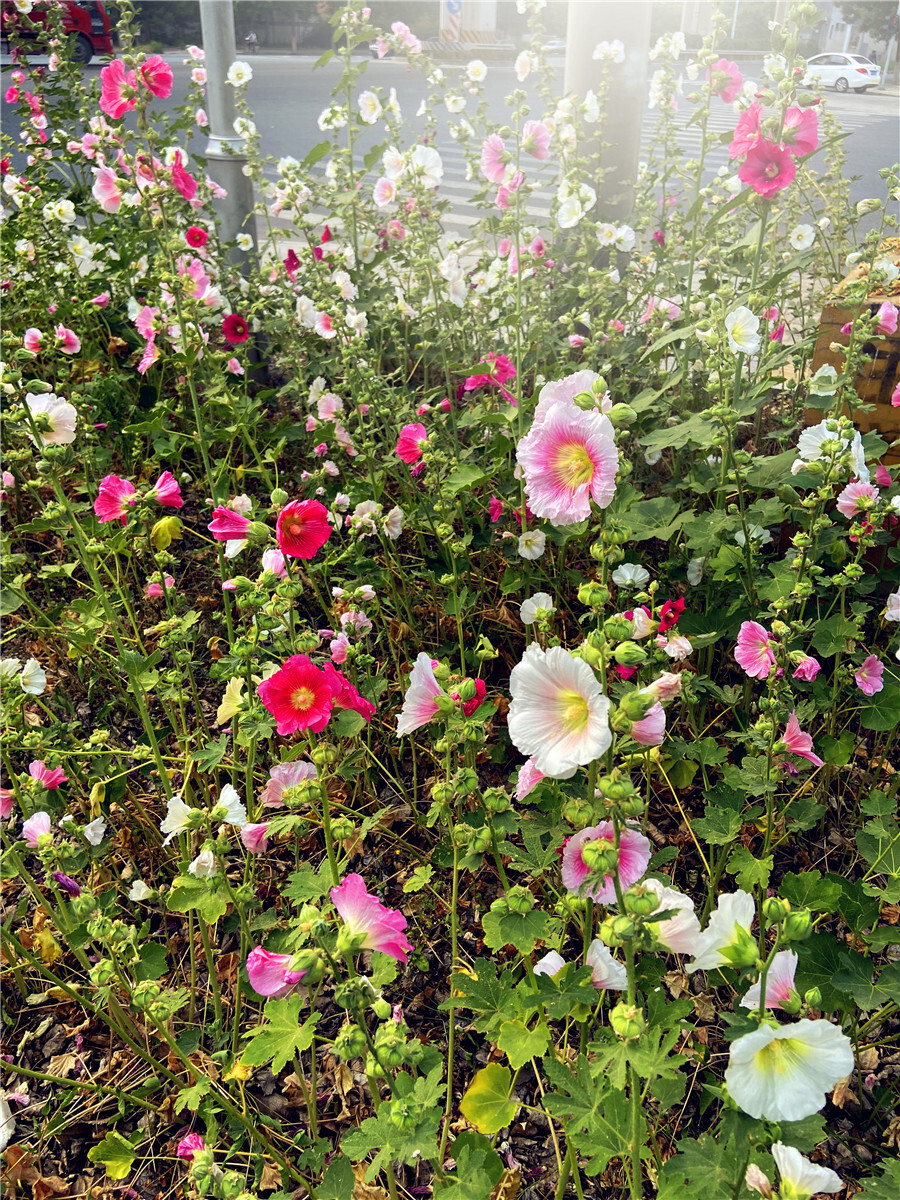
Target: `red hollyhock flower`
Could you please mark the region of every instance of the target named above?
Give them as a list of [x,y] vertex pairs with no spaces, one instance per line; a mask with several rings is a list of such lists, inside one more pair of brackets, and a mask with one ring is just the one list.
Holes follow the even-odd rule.
[[197,191],[198,184],[182,165],[181,156],[179,153],[171,170],[172,183],[175,188],[185,200],[190,202],[194,197]]
[[202,248],[206,243],[208,239],[208,233],[198,226],[192,225],[187,230],[185,234],[185,238],[189,246],[193,248]]
[[659,633],[663,633],[677,625],[679,619],[685,608],[685,602],[684,598],[680,598],[674,601],[668,599],[661,607],[659,615]]
[[475,685],[476,695],[469,700],[463,702],[462,708],[465,716],[471,716],[484,701],[486,694],[486,685],[483,679],[478,678],[473,681]]
[[300,266],[300,261],[296,253],[293,249],[289,249],[288,253],[284,260],[284,264],[286,272],[290,281],[294,283],[297,272]]
[[282,553],[292,557],[305,558],[312,558],[331,536],[332,528],[327,519],[327,509],[317,499],[304,501],[292,501],[282,509],[277,519],[276,534],[278,546]]
[[761,196],[769,198],[790,185],[796,174],[796,166],[792,155],[786,147],[760,138],[756,145],[749,151],[744,163],[738,171],[738,177],[742,183],[751,187]]
[[308,729],[319,732],[328,724],[334,702],[332,683],[328,675],[313,664],[307,655],[292,655],[279,670],[258,685],[257,692],[265,708],[275,717],[278,734],[284,736],[291,733]]
[[237,314],[231,314],[224,319],[222,325],[222,331],[223,335],[228,342],[234,344],[238,344],[244,342],[249,339],[249,328],[245,319]]
[[323,669],[331,684],[334,704],[340,708],[353,710],[361,715],[369,723],[376,710],[375,705],[363,697],[349,680],[329,662],[325,662]]
[[329,226],[326,224],[324,227],[322,235],[320,239],[320,244],[325,244],[332,239],[332,235]]
[[156,98],[166,98],[170,95],[173,85],[173,72],[168,63],[159,54],[153,54],[140,66],[140,75],[144,84]]

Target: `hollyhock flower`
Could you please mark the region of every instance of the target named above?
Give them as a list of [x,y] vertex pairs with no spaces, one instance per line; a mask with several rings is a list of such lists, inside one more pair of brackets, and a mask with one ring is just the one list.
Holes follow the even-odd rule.
[[382,529],[385,536],[392,540],[397,540],[403,531],[405,516],[404,511],[396,505],[385,515],[382,525]]
[[793,155],[801,157],[811,153],[818,147],[818,120],[816,112],[812,109],[802,109],[792,106],[786,112],[781,136],[783,141]]
[[672,699],[681,694],[683,684],[682,675],[677,673],[663,672],[660,676],[645,687],[643,691],[654,696],[661,701],[666,701]]
[[745,621],[741,625],[734,654],[737,661],[751,678],[767,678],[772,667],[775,663],[775,657],[772,650],[768,632],[756,622]]
[[517,446],[517,460],[524,470],[526,496],[535,516],[548,519],[555,525],[570,525],[589,518],[591,496],[599,508],[606,508],[613,499],[619,459],[611,424],[605,415],[559,404],[551,407],[540,423],[536,422]]
[[19,677],[20,687],[25,694],[36,696],[42,694],[46,688],[47,676],[40,664],[34,657],[29,657],[24,666]]
[[785,323],[781,322],[778,326],[775,327],[769,335],[769,340],[782,344],[785,330]]
[[240,830],[239,836],[243,845],[248,852],[254,854],[266,853],[267,847],[267,836],[269,825],[267,823],[245,824]]
[[77,897],[82,894],[82,889],[76,880],[60,871],[55,871],[50,875],[61,891],[70,896]]
[[82,831],[86,841],[92,846],[96,846],[100,845],[104,838],[107,826],[103,819],[98,817],[83,827]]
[[327,674],[315,666],[306,654],[292,655],[279,670],[258,685],[257,692],[265,707],[276,719],[277,733],[282,736],[309,728],[318,733],[328,724],[334,702],[332,685]]
[[898,323],[898,309],[891,301],[885,301],[880,306],[875,314],[875,317],[877,322],[875,332],[879,334],[890,335],[897,333]]
[[330,893],[332,901],[351,935],[359,935],[363,937],[361,948],[380,951],[403,963],[407,962],[407,952],[413,948],[403,934],[407,924],[406,918],[398,911],[387,908],[378,898],[368,893],[365,882],[359,874],[351,873],[344,878],[339,886],[332,888]]
[[662,648],[667,655],[674,661],[682,661],[689,657],[693,649],[691,642],[686,636],[676,636],[666,640],[665,644]]
[[900,622],[900,590],[888,596],[884,613],[884,620],[894,622]]
[[764,197],[769,198],[790,185],[796,174],[796,167],[793,156],[787,148],[760,138],[757,143],[748,153],[746,159],[738,171],[738,178],[745,184]]
[[190,827],[192,814],[199,811],[189,806],[184,802],[179,794],[175,794],[167,802],[166,816],[160,824],[160,832],[167,835],[162,845],[168,845],[177,834],[187,831]]
[[599,990],[622,991],[627,990],[627,972],[623,964],[616,961],[605,944],[599,939],[594,939],[591,943],[585,957],[586,964],[592,968],[592,985]]
[[502,138],[497,134],[490,134],[484,142],[481,153],[481,164],[482,172],[489,183],[498,184],[502,183],[505,177],[508,155]]
[[38,838],[51,832],[51,822],[50,815],[44,811],[38,811],[22,823],[21,835],[31,849],[38,849]]
[[62,768],[48,768],[45,763],[39,760],[35,760],[30,764],[28,769],[30,776],[48,790],[57,790],[62,783],[69,782]]
[[188,245],[196,249],[202,248],[206,243],[208,239],[208,235],[206,231],[199,226],[193,225],[188,227],[185,234],[185,239]]
[[812,225],[806,224],[799,224],[791,230],[788,236],[788,241],[792,248],[797,251],[804,251],[813,245],[815,237],[815,231]]
[[522,131],[521,147],[526,152],[540,161],[546,160],[549,156],[550,130],[542,121],[530,120],[525,122]]
[[743,76],[736,63],[721,58],[707,70],[706,78],[713,81],[713,90],[725,103],[731,103],[740,95],[743,84]]
[[69,354],[74,354],[79,352],[81,347],[81,341],[73,331],[61,325],[55,327],[55,335],[58,348],[61,352]]
[[[27,392],[25,398],[25,402],[38,429],[38,437],[42,444],[63,445],[74,442],[77,423],[77,413],[75,407],[53,393],[37,395]],[[29,431],[29,439],[36,445],[38,444],[34,435]]]
[[249,328],[245,319],[237,314],[231,314],[224,319],[222,325],[222,331],[223,335],[228,342],[232,344],[238,344],[249,340]]
[[663,741],[665,736],[666,720],[665,713],[661,704],[657,701],[648,711],[643,718],[632,723],[630,733],[632,739],[642,745],[649,746],[659,746]]
[[538,610],[543,610],[548,613],[556,612],[556,607],[551,596],[543,592],[539,592],[522,602],[520,606],[520,618],[523,624],[528,625],[534,624],[537,619]]
[[802,1019],[787,1025],[775,1027],[765,1024],[756,1030],[735,1040],[731,1045],[725,1080],[730,1096],[741,1109],[752,1117],[776,1121],[796,1121],[812,1115],[822,1108],[831,1088],[854,1070],[855,1063],[850,1039],[836,1026],[825,1020]]
[[221,541],[226,541],[234,539],[245,539],[251,523],[246,517],[220,504],[214,511],[212,520],[207,527],[215,539]]
[[759,319],[750,309],[742,305],[726,316],[725,321],[729,347],[734,354],[757,354],[760,348]]
[[517,551],[519,555],[527,560],[534,561],[541,557],[546,547],[546,535],[543,531],[532,529],[520,534],[517,545]]
[[786,1145],[779,1141],[773,1144],[770,1149],[780,1174],[779,1193],[780,1200],[809,1200],[813,1196],[822,1193],[838,1193],[844,1188],[843,1182],[835,1172],[828,1168],[813,1163],[802,1155],[796,1148]]
[[283,794],[286,789],[295,786],[304,781],[318,779],[317,768],[310,762],[298,760],[292,762],[279,764],[271,769],[267,783],[261,795],[261,800],[264,807],[278,808],[283,806]]
[[173,85],[173,72],[168,63],[157,53],[147,58],[140,66],[140,74],[142,81],[151,93],[158,98],[165,99],[170,95]]
[[283,508],[279,514],[276,526],[276,536],[279,550],[286,556],[308,559],[314,557],[331,535],[332,527],[328,521],[328,511],[320,501],[312,499],[303,501],[292,501]]
[[189,202],[193,200],[196,194],[198,185],[196,181],[183,167],[180,152],[171,168],[172,184],[182,197]]
[[880,490],[871,483],[855,481],[847,485],[837,497],[836,507],[848,519],[865,515],[880,496]]
[[127,522],[128,513],[139,497],[130,481],[114,475],[108,475],[101,480],[99,492],[93,506],[95,514],[101,523],[115,520],[119,520],[123,525]]
[[565,960],[555,951],[549,951],[540,959],[534,964],[533,971],[534,975],[545,975],[549,977],[553,977],[557,974],[567,965]]
[[755,147],[760,137],[760,126],[762,111],[762,106],[759,101],[755,101],[740,115],[729,149],[730,159],[742,157]]
[[890,487],[893,481],[890,471],[882,464],[878,464],[875,474],[875,481],[878,486],[886,488]]
[[273,548],[269,548],[263,552],[261,562],[263,571],[272,571],[279,579],[283,579],[287,578],[287,572],[283,553],[279,550]]
[[821,669],[821,665],[814,657],[804,655],[798,664],[794,672],[792,677],[796,679],[800,679],[807,682],[813,682]]
[[428,443],[428,433],[426,427],[420,423],[413,423],[402,426],[396,447],[396,452],[404,462],[411,464],[416,462],[422,456],[423,448]]
[[876,655],[869,655],[864,661],[854,676],[857,685],[864,694],[868,696],[874,695],[883,689],[883,682],[884,666]]
[[685,608],[685,601],[683,597],[678,599],[665,601],[661,607],[659,613],[659,633],[664,633],[675,626],[678,622]]
[[237,358],[230,358],[226,364],[226,369],[231,373],[235,375],[241,376],[245,374],[245,370]]
[[484,680],[480,678],[476,678],[473,682],[475,687],[475,695],[471,698],[463,702],[462,707],[463,714],[468,717],[472,715],[481,705],[484,701],[486,696],[486,684]]
[[[766,987],[765,1008],[782,1009],[784,1001],[788,1001],[792,993],[796,996],[794,980],[798,959],[797,954],[792,951],[778,951],[774,957],[767,976]],[[761,979],[749,989],[740,1001],[742,1007],[752,1010],[759,1007],[761,995]]]
[[165,590],[171,589],[175,583],[174,576],[167,574],[163,578],[163,582],[156,580],[152,580],[147,583],[144,590],[145,594],[148,598],[157,598],[163,596]]
[[14,804],[14,794],[12,790],[4,788],[0,788],[0,819],[7,820],[11,816]]
[[376,710],[376,706],[362,696],[352,683],[343,676],[330,662],[326,662],[322,669],[328,679],[332,689],[333,701],[337,707],[354,711],[358,713],[369,723]]
[[246,966],[251,987],[260,995],[272,998],[282,998],[293,992],[307,972],[289,970],[289,965],[293,959],[293,955],[270,952],[259,946],[253,948],[248,955]]
[[695,959],[685,968],[689,974],[699,970],[711,970],[723,965],[730,965],[743,960],[744,951],[757,949],[750,935],[756,911],[754,898],[748,893],[740,889],[734,892],[720,895],[716,909],[710,917],[707,929],[696,937],[691,948]]
[[23,336],[23,348],[33,354],[39,354],[44,335],[41,331],[34,327],[29,327],[25,332]]
[[100,109],[114,120],[122,117],[126,111],[135,109],[136,76],[133,70],[126,72],[125,64],[121,60],[115,59],[100,71],[101,87]]
[[404,736],[429,723],[439,711],[438,698],[445,694],[435,678],[432,660],[428,654],[420,652],[415,661],[401,711],[397,718],[397,736]]
[[523,801],[545,776],[536,766],[535,759],[531,756],[519,769],[516,790],[516,801]]
[[806,759],[816,766],[823,766],[823,760],[812,751],[812,736],[801,731],[795,710],[789,717],[786,728],[781,740],[782,744],[788,752]]
[[99,168],[92,168],[95,177],[95,181],[92,187],[92,195],[102,209],[108,213],[114,213],[118,211],[121,205],[123,197],[122,187],[123,183],[112,168],[105,165]]
[[[598,903],[609,904],[616,901],[615,883],[612,875],[606,876],[602,882],[586,889],[582,888],[588,877],[595,873],[583,860],[583,847],[585,843],[602,843],[609,848],[613,848],[614,834],[612,822],[605,821],[580,831],[566,840],[563,846],[562,861],[562,880],[567,889],[576,896],[586,896]],[[647,869],[651,853],[651,843],[637,829],[627,826],[620,830],[619,854],[617,871],[620,887],[624,891],[641,878]]]
[[190,1133],[184,1137],[178,1142],[175,1153],[177,1158],[178,1157],[189,1162],[193,1160],[195,1153],[205,1149],[205,1143],[203,1137],[197,1133]]
[[105,308],[109,305],[110,299],[110,293],[107,291],[103,291],[89,300],[88,303],[97,307]]
[[496,523],[501,517],[503,510],[503,503],[497,496],[491,495],[489,503],[489,517],[492,523]]
[[641,589],[650,579],[650,574],[644,567],[639,564],[623,562],[612,572],[612,580],[619,587]]
[[692,952],[700,935],[700,926],[694,910],[694,903],[688,896],[653,879],[648,879],[641,885],[654,893],[659,899],[658,911],[662,912],[675,910],[674,915],[661,921],[654,922],[651,915],[648,919],[648,925],[653,935],[662,947],[673,953],[684,954]]
[[632,637],[636,640],[640,640],[647,636],[656,629],[656,624],[652,619],[650,611],[646,606],[642,605],[632,610],[626,610],[620,615],[631,621],[634,627]]

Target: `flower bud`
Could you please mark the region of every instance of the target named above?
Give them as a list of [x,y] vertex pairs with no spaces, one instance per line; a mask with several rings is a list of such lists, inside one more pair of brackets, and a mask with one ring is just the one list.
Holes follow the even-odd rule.
[[524,914],[532,910],[534,906],[534,897],[528,888],[521,886],[515,886],[508,891],[507,898],[510,912],[520,914]]
[[248,526],[246,532],[246,539],[255,545],[268,543],[271,539],[271,531],[268,525],[262,522],[252,521]]
[[495,814],[501,813],[509,810],[512,805],[511,799],[506,791],[500,788],[490,788],[485,790],[482,797],[485,808],[488,813]]
[[381,1020],[387,1020],[391,1013],[391,1006],[389,1002],[380,997],[373,1001],[371,1007],[376,1016]]
[[563,803],[562,814],[564,820],[577,829],[586,828],[594,819],[594,813],[593,806],[586,800],[580,797],[570,797]]
[[602,651],[587,640],[577,649],[577,655],[593,668],[597,668],[603,663],[603,655]]
[[630,668],[641,666],[647,661],[648,656],[646,650],[636,642],[628,641],[623,641],[615,648],[614,653],[615,660],[621,665]]
[[606,415],[615,428],[627,427],[633,424],[637,419],[637,413],[630,405],[623,403],[616,403],[609,411]]
[[795,910],[789,913],[784,920],[783,931],[784,937],[791,942],[804,940],[809,937],[812,931],[812,920],[810,910],[805,908]]
[[474,680],[467,677],[459,686],[458,691],[460,700],[467,701],[475,698],[477,694],[476,684]]
[[587,411],[596,411],[597,405],[597,399],[590,391],[584,391],[577,394],[573,400],[574,405],[580,409]]
[[591,870],[609,876],[617,867],[617,852],[607,839],[600,838],[584,842],[581,847],[581,857],[586,866]]
[[763,916],[767,926],[775,925],[781,923],[791,911],[791,907],[790,902],[779,897],[768,897],[763,901],[762,910]]
[[287,504],[290,494],[280,487],[275,487],[270,494],[270,500],[273,507],[280,508]]
[[115,978],[115,967],[111,960],[107,959],[100,959],[92,968],[90,972],[90,978],[93,985],[97,987],[103,987],[112,983]]
[[605,603],[608,596],[604,596],[605,589],[599,585],[590,581],[581,585],[578,590],[578,598],[579,602],[586,607],[595,608],[601,608]]
[[651,890],[641,885],[635,885],[626,891],[623,897],[625,912],[635,916],[648,916],[659,908],[659,897]]
[[780,1001],[781,1007],[783,1010],[791,1015],[797,1015],[800,1011],[802,1007],[802,999],[798,992],[792,988],[789,992],[787,996]]
[[642,1011],[635,1006],[620,1002],[609,1013],[610,1024],[618,1036],[626,1040],[632,1040],[638,1038],[646,1031],[647,1025]]
[[635,626],[631,620],[623,616],[615,616],[607,619],[603,625],[603,632],[610,641],[618,642],[633,638]]
[[334,1053],[344,1061],[360,1057],[365,1053],[366,1045],[365,1033],[354,1024],[347,1023],[341,1028],[333,1043]]
[[805,992],[803,997],[804,1003],[811,1009],[817,1010],[821,1009],[822,997],[820,989],[816,986]]
[[635,690],[625,694],[620,701],[619,707],[623,714],[631,721],[638,721],[644,718],[652,707],[658,702],[653,694]]

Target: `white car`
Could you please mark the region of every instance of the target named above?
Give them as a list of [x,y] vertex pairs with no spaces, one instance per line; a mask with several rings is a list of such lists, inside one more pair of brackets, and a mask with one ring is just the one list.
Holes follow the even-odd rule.
[[861,55],[844,53],[823,53],[809,59],[803,82],[805,86],[811,86],[818,82],[825,86],[832,86],[838,92],[846,92],[851,89],[858,93],[881,85],[881,69],[877,64]]

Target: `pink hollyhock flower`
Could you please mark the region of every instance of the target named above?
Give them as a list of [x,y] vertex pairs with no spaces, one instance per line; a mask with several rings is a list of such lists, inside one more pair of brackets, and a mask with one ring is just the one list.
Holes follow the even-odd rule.
[[[607,876],[601,884],[595,884],[592,889],[582,891],[582,886],[592,871],[582,858],[582,849],[585,842],[601,842],[612,848],[614,839],[612,822],[606,821],[582,830],[566,840],[563,847],[562,860],[562,882],[572,894],[586,896],[599,903],[610,904],[616,901],[615,884],[612,875]],[[625,827],[620,830],[618,869],[619,882],[623,891],[639,880],[647,869],[651,852],[651,843],[635,828]]]
[[769,335],[769,340],[782,344],[785,330],[785,323],[781,322]]
[[376,711],[376,706],[362,696],[353,684],[342,675],[330,662],[326,662],[322,669],[328,679],[332,689],[333,701],[337,707],[355,711],[369,723]]
[[88,301],[88,303],[101,308],[105,308],[109,305],[110,299],[110,293],[107,291],[103,291]]
[[158,478],[147,498],[155,498],[160,505],[178,508],[183,507],[183,500],[181,496],[179,484],[169,471],[164,471]]
[[755,147],[760,137],[760,126],[762,111],[762,104],[758,101],[754,101],[746,111],[741,114],[736,127],[734,136],[729,147],[730,159],[742,157]]
[[567,340],[572,348],[580,348],[586,340],[584,336],[576,334],[569,334]]
[[900,382],[898,382],[893,391],[891,397],[891,405],[894,407],[900,407]]
[[215,539],[221,541],[245,539],[251,523],[246,517],[224,506],[220,505],[214,510],[213,519],[207,527]]
[[796,174],[796,167],[793,156],[785,147],[760,138],[757,144],[749,151],[745,160],[737,172],[739,180],[764,197],[769,198],[790,185]]
[[129,481],[114,475],[108,475],[101,480],[99,492],[93,506],[95,514],[101,523],[119,519],[124,526],[129,511],[139,498],[133,485]]
[[31,849],[38,849],[38,838],[42,835],[49,834],[51,830],[51,821],[50,816],[47,812],[39,811],[23,822],[20,833]]
[[767,678],[772,667],[775,663],[775,657],[772,650],[768,632],[756,622],[746,621],[741,624],[735,651],[735,658],[745,671],[752,678]]
[[176,1148],[176,1156],[189,1162],[192,1161],[196,1152],[205,1149],[205,1143],[203,1137],[197,1133],[190,1133],[180,1140]]
[[783,141],[793,155],[801,157],[811,153],[818,147],[818,121],[817,114],[811,109],[803,109],[792,107],[786,111],[782,136]]
[[92,195],[103,210],[108,213],[114,213],[118,211],[122,202],[121,182],[112,167],[105,166],[98,168],[92,168],[96,178],[92,188]]
[[244,318],[236,314],[231,314],[224,319],[222,325],[222,331],[223,335],[228,342],[232,344],[237,344],[242,343],[248,340],[250,335],[248,324]]
[[4,788],[0,788],[0,819],[8,819],[11,815],[14,804],[14,794],[12,790]]
[[240,376],[245,375],[245,370],[237,358],[231,357],[226,363],[226,369],[231,373]]
[[707,70],[706,78],[713,81],[713,90],[725,103],[732,103],[740,93],[743,85],[743,76],[736,63],[721,57],[712,67]]
[[155,342],[155,336],[151,336],[146,342],[145,349],[137,367],[138,373],[144,375],[159,357],[159,350]]
[[660,701],[666,701],[681,695],[683,685],[681,673],[662,672],[658,678],[653,681],[642,690],[653,695]]
[[599,508],[606,508],[614,497],[616,476],[619,460],[612,426],[606,416],[560,403],[552,406],[540,423],[535,422],[528,434],[518,444],[516,457],[524,472],[526,496],[535,515],[559,526],[570,525],[589,518],[591,496]]
[[186,231],[185,235],[185,239],[188,245],[193,248],[198,249],[202,248],[206,243],[208,239],[208,233],[202,228],[195,225],[190,225]]
[[849,519],[865,514],[871,506],[870,504],[859,505],[860,499],[866,498],[874,503],[880,495],[879,489],[871,483],[864,483],[856,481],[847,485],[837,497],[836,506],[841,513]]
[[151,93],[158,98],[165,99],[170,95],[173,85],[173,72],[168,63],[157,53],[147,58],[140,66],[140,74],[142,81]]
[[809,682],[814,681],[821,668],[820,662],[811,656],[804,656],[798,664],[794,672],[792,677],[798,679]]
[[891,335],[897,332],[898,324],[898,309],[891,301],[885,301],[880,306],[875,314],[877,322],[875,333]]
[[545,161],[549,157],[550,129],[541,121],[530,120],[525,122],[522,131],[522,140],[521,145],[523,150],[540,161]]
[[[794,981],[798,958],[797,954],[791,951],[780,951],[775,954],[767,975],[765,1004],[766,1008],[781,1009],[784,1002],[789,1000],[792,993],[796,994]],[[740,1002],[740,1006],[752,1010],[759,1007],[761,996],[761,981],[757,981],[745,994]]]
[[661,647],[669,657],[675,661],[682,661],[691,655],[693,648],[691,642],[686,636],[677,636],[666,640],[665,645]]
[[242,844],[249,853],[256,854],[265,853],[267,849],[267,841],[268,823],[258,823],[256,824],[247,824],[241,827],[239,834]]
[[69,354],[77,354],[81,348],[81,341],[73,331],[61,325],[55,327],[55,335],[59,349],[64,353]]
[[276,765],[270,772],[269,778],[261,795],[261,800],[264,807],[276,808],[283,806],[283,794],[286,789],[295,786],[301,782],[318,778],[316,767],[312,763],[305,761],[295,761]]
[[279,579],[283,579],[287,578],[287,570],[285,564],[284,554],[279,549],[269,548],[263,552],[261,561],[262,569],[272,571]]
[[360,948],[375,950],[385,953],[403,963],[407,962],[407,952],[413,948],[403,934],[407,924],[406,918],[398,911],[387,908],[378,898],[368,893],[364,880],[359,874],[352,873],[344,878],[339,886],[331,889],[331,898],[351,935],[364,935]]
[[48,790],[57,790],[62,783],[69,782],[62,768],[49,768],[41,760],[35,760],[30,764],[28,769],[31,777],[42,784]]
[[789,717],[786,728],[781,740],[788,752],[804,758],[816,766],[822,766],[824,761],[812,751],[812,736],[801,731],[795,710]]
[[327,508],[317,500],[311,499],[303,501],[292,501],[283,508],[279,514],[276,526],[276,536],[279,550],[286,556],[308,559],[314,557],[331,535],[332,528],[327,519]]
[[334,701],[333,688],[328,675],[313,664],[306,654],[292,655],[279,670],[258,685],[257,691],[265,707],[276,719],[277,733],[282,736],[309,728],[318,733],[328,725]]
[[29,327],[25,332],[23,339],[23,347],[31,353],[36,354],[40,353],[42,340],[44,335],[36,327]]
[[324,339],[329,340],[335,337],[337,332],[334,328],[332,318],[325,311],[317,312],[314,327],[317,334]]
[[122,117],[126,111],[135,109],[136,76],[133,70],[126,72],[125,64],[121,60],[115,59],[100,71],[101,87],[100,109],[114,120]]
[[875,474],[875,481],[878,486],[887,488],[891,486],[893,481],[890,471],[883,464],[879,464],[876,469]]
[[884,666],[876,655],[869,655],[864,661],[854,676],[857,684],[861,691],[868,696],[872,696],[883,689],[883,682]]
[[259,995],[274,998],[283,998],[292,992],[301,981],[306,972],[288,970],[293,955],[270,952],[261,947],[254,947],[249,953],[246,964],[250,984]]
[[481,165],[482,171],[488,181],[495,184],[503,182],[506,171],[507,154],[503,140],[498,134],[490,134],[485,141],[481,153]]
[[378,179],[373,190],[373,199],[376,207],[382,208],[386,207],[394,201],[396,197],[396,182],[384,176]]
[[522,802],[545,776],[536,765],[534,756],[531,756],[519,769],[516,790],[516,800]]
[[[147,583],[145,590],[145,595],[150,598],[157,598],[163,596],[164,592],[163,585],[158,581],[154,580]],[[170,590],[174,585],[175,581],[172,575],[166,574],[164,577],[165,590]]]
[[501,500],[492,494],[489,504],[489,516],[492,523],[496,523],[501,517],[503,510],[503,504]]
[[445,694],[435,678],[431,657],[427,654],[420,651],[410,676],[409,686],[405,695],[401,712],[397,718],[397,736],[404,736],[430,722],[439,710],[437,699]]
[[591,943],[585,956],[585,963],[592,968],[592,984],[598,990],[622,991],[626,990],[628,985],[627,972],[625,966],[614,959],[606,945],[599,939],[594,939]]
[[336,664],[341,665],[345,662],[348,656],[348,651],[351,645],[350,639],[346,633],[341,632],[329,642],[329,648],[332,660]]
[[195,179],[186,171],[182,165],[180,153],[171,167],[171,175],[173,186],[185,200],[189,202],[193,200],[196,194],[198,185]]
[[648,711],[643,718],[632,723],[630,735],[635,741],[644,746],[659,746],[663,741],[665,736],[666,720],[665,713],[661,704],[658,700]]
[[396,447],[396,452],[406,464],[413,464],[422,456],[423,448],[428,443],[428,431],[422,423],[411,423],[402,427]]

